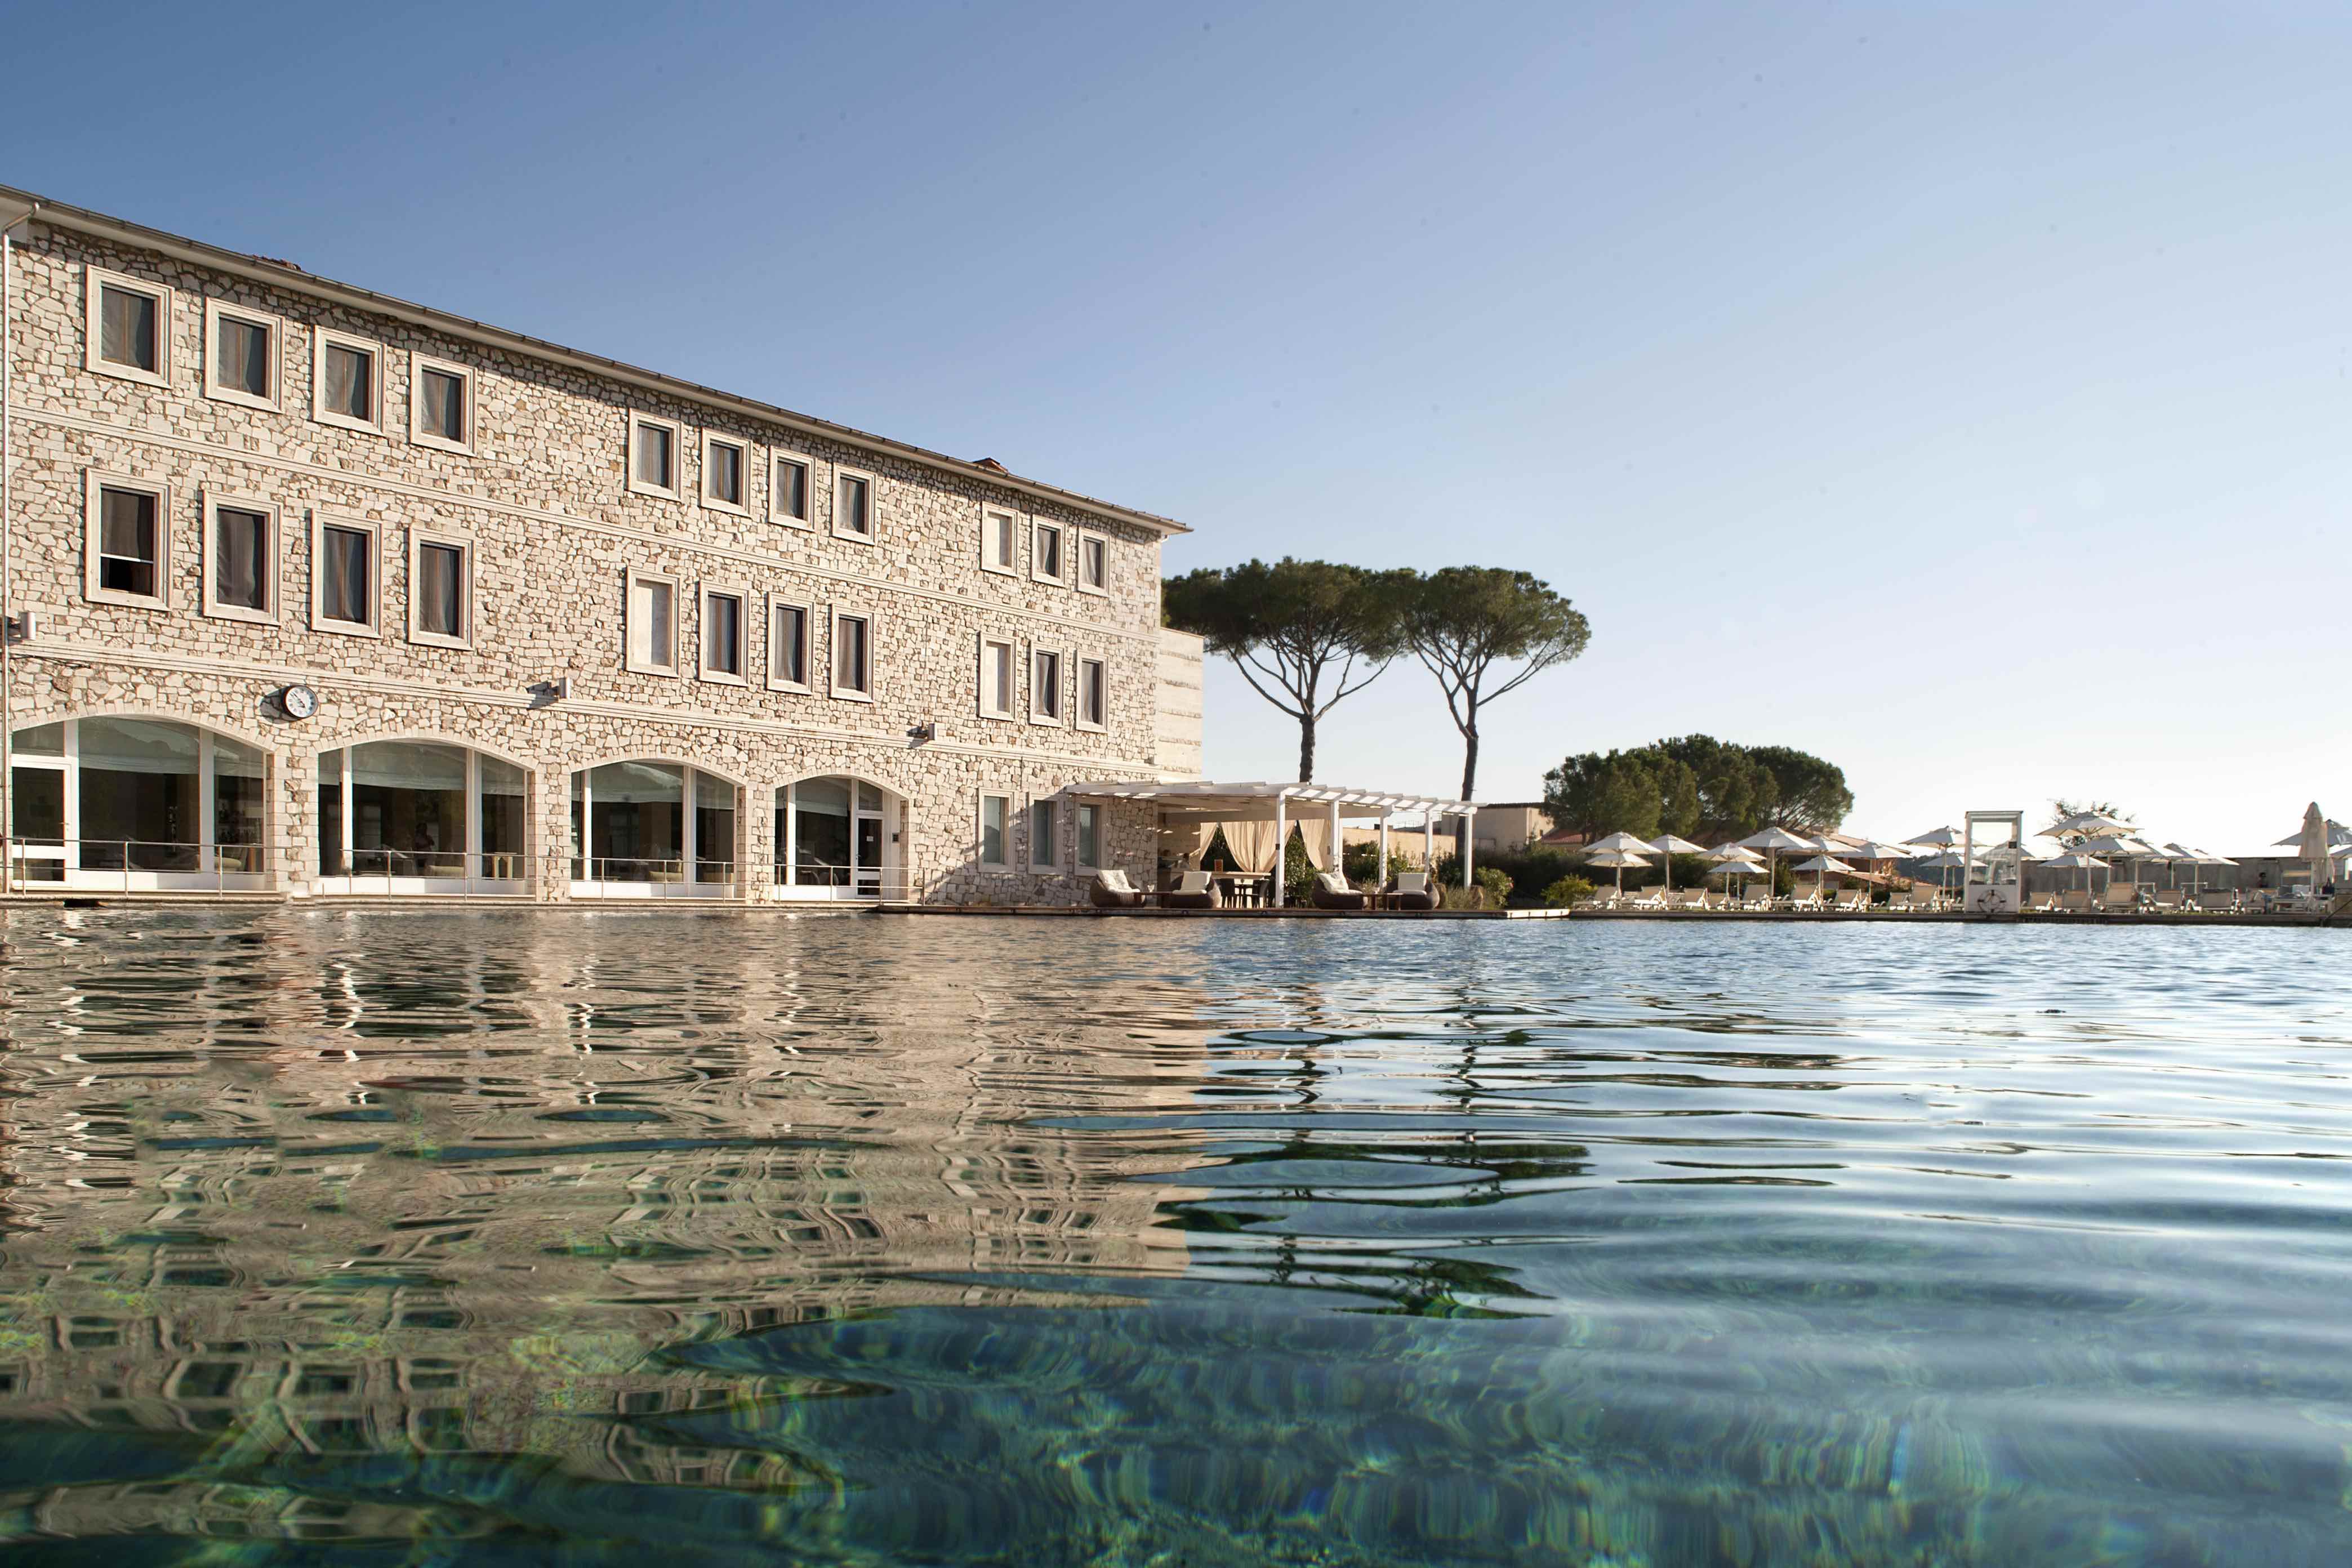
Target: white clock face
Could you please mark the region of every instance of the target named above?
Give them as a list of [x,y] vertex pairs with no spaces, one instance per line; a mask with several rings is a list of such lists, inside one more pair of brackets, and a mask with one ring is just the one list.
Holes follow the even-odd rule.
[[306,720],[315,712],[317,703],[316,693],[305,685],[294,685],[286,689],[281,695],[282,705],[290,717]]

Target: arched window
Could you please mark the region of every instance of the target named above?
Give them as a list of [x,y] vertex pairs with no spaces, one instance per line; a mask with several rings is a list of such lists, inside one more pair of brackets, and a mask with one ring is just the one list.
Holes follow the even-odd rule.
[[878,898],[905,880],[898,873],[898,824],[904,819],[893,795],[868,782],[839,776],[804,779],[774,791],[774,886],[777,898],[798,900]]
[[325,752],[318,757],[320,875],[331,891],[434,893],[513,893],[522,891],[526,876],[527,773],[511,763],[457,744],[388,740]]
[[730,896],[735,891],[738,786],[722,777],[678,763],[634,759],[577,771],[571,775],[573,895],[580,897]]
[[190,724],[165,720],[109,717],[63,721],[15,731],[11,787],[17,884],[140,889],[262,886],[268,874],[268,758],[260,750]]

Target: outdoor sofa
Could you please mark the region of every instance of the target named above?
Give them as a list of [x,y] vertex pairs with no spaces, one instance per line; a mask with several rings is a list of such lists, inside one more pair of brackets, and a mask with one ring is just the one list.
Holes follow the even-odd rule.
[[1370,908],[1370,895],[1365,891],[1350,889],[1342,875],[1335,871],[1325,871],[1315,877],[1311,898],[1314,908],[1329,910],[1362,910]]
[[1208,872],[1201,870],[1190,870],[1182,874],[1175,889],[1164,893],[1161,897],[1162,907],[1167,909],[1202,910],[1213,910],[1220,907],[1219,896]]
[[1397,910],[1424,912],[1437,910],[1439,903],[1438,894],[1431,888],[1428,872],[1407,872],[1399,874],[1394,892],[1390,896],[1391,907]]
[[1087,889],[1089,901],[1095,908],[1118,909],[1139,907],[1145,902],[1145,894],[1133,887],[1123,869],[1105,869],[1096,873]]

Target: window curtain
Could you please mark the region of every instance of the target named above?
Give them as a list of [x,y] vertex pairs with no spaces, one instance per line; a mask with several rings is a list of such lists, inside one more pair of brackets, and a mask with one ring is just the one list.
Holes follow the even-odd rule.
[[269,334],[267,329],[226,316],[220,321],[219,341],[216,347],[220,366],[220,379],[229,386],[256,396],[267,397],[271,388],[268,351]]
[[358,624],[370,621],[369,542],[368,535],[354,530],[329,527],[321,530],[321,551],[323,558],[323,614],[326,618]]
[[166,721],[113,718],[82,719],[79,729],[79,758],[83,771],[194,776],[199,772],[200,744],[198,731],[190,726]]
[[267,610],[268,605],[262,590],[263,555],[268,520],[262,514],[224,508],[217,511],[215,552],[215,595],[221,603],[254,610]]
[[372,417],[369,397],[368,354],[330,344],[324,356],[325,380],[325,402],[330,409],[353,418],[365,419]]
[[100,491],[100,554],[143,563],[155,560],[155,499],[142,492],[107,489]]
[[639,426],[637,433],[637,478],[639,481],[665,488],[671,486],[670,437],[667,430],[654,426]]
[[462,552],[449,547],[427,544],[419,549],[419,622],[421,629],[428,634],[456,637],[462,636],[461,607]]
[[795,520],[805,520],[807,513],[807,468],[795,461],[779,460],[776,467],[776,479],[779,509],[782,514]]
[[156,338],[156,301],[152,297],[133,291],[101,286],[100,325],[100,355],[105,360],[150,371],[157,370]]
[[444,439],[457,442],[463,439],[460,379],[441,373],[427,371],[423,374],[421,392],[425,404],[425,422],[431,432]]

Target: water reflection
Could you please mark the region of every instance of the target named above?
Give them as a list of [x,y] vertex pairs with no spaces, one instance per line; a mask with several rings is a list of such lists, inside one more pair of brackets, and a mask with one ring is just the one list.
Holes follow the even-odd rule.
[[236,1544],[237,1561],[730,1561],[753,1547],[836,1562],[2336,1563],[2352,1535],[2347,1225],[2344,932],[1241,925],[704,915],[21,912],[10,916],[0,1082],[0,1485],[16,1550],[170,1562]]

